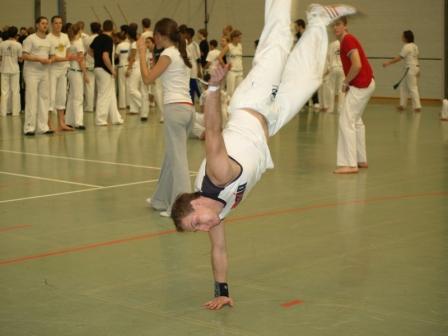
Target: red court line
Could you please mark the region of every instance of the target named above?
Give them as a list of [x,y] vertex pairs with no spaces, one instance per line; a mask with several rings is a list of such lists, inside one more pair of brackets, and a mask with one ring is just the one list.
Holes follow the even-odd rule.
[[137,236],[130,237],[109,241],[90,244],[83,245],[81,246],[52,251],[47,252],[39,254],[21,257],[17,258],[0,260],[0,266],[11,264],[15,264],[35,259],[40,259],[52,256],[64,255],[65,254],[77,252],[108,246],[130,242],[132,241],[143,240],[165,235],[175,233],[175,230],[167,230],[154,233],[149,233]]
[[295,299],[297,300],[293,300],[282,304],[280,305],[284,308],[289,308],[296,305],[303,304],[303,301],[299,300]]
[[15,226],[8,227],[2,228],[0,228],[0,233],[11,231],[19,229],[32,227],[32,225],[17,225]]
[[[274,211],[257,213],[253,215],[234,217],[225,221],[229,223],[259,218],[307,211],[316,209],[331,208],[343,205],[365,204],[406,199],[411,199],[423,197],[448,196],[448,192],[432,192],[395,196],[390,196],[380,197],[362,200],[355,200],[336,203],[321,204],[298,208],[293,208]],[[109,246],[126,243],[133,241],[149,239],[156,237],[175,233],[177,231],[173,230],[168,230],[120,239],[109,241],[90,244],[58,250],[27,256],[9,259],[0,260],[0,267],[7,265],[21,263],[30,260],[40,259],[53,256],[63,255],[71,253],[89,250],[101,247]]]

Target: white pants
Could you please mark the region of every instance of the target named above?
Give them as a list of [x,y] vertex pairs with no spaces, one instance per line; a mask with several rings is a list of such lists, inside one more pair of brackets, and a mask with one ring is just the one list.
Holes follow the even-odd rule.
[[441,113],[441,118],[446,120],[447,118],[448,120],[448,99],[444,99],[443,101]]
[[339,120],[339,126],[337,152],[337,166],[357,167],[357,164],[367,162],[365,138],[365,127],[362,118],[364,110],[375,88],[375,82],[372,78],[370,85],[366,88],[358,88],[353,86],[349,86],[349,90],[346,94],[343,107],[340,113]]
[[92,112],[94,111],[95,91],[95,77],[94,70],[87,70],[87,77],[89,81],[88,83],[84,83],[84,110],[87,111]]
[[344,77],[343,69],[338,67],[339,68],[334,68],[330,70],[328,77],[327,85],[325,89],[326,94],[325,99],[326,107],[328,108],[328,112],[334,112],[335,98],[337,94],[338,100],[337,112],[340,112],[342,110],[344,95],[342,92],[342,84],[344,80],[345,76]]
[[49,99],[49,73],[47,68],[45,70],[37,72],[24,71],[24,77],[26,88],[26,96],[24,129],[24,133],[37,131],[39,133],[43,133],[49,130],[48,123]]
[[229,108],[230,113],[238,109],[248,108],[259,112],[265,117],[268,123],[269,132],[271,136],[275,134],[289,121],[296,115],[321,84],[327,52],[328,40],[326,24],[315,17],[308,17],[309,25],[299,41],[290,52],[293,39],[290,29],[290,18],[291,0],[266,0],[265,7],[265,24],[254,59],[252,69],[236,90],[231,100]]
[[10,73],[1,73],[1,115],[6,116],[9,109],[14,116],[19,115],[21,109],[20,102],[20,87],[19,83],[20,77],[20,73],[8,74]]
[[65,110],[67,93],[67,69],[54,69],[50,67],[49,74],[50,72],[50,111]]
[[141,101],[141,105],[140,116],[143,118],[147,118],[149,114],[149,99],[150,87],[144,83],[140,76],[141,83],[140,85]]
[[163,119],[163,111],[164,107],[163,102],[163,88],[161,78],[160,80],[160,77],[156,79],[153,87],[153,91],[154,99],[159,109],[161,116],[162,121]]
[[141,104],[142,103],[141,86],[142,81],[139,67],[134,67],[130,73],[129,77],[127,77],[127,82],[129,93],[129,111],[132,113],[136,113],[140,112]]
[[119,66],[117,70],[118,92],[118,107],[121,109],[125,109],[128,105],[128,88],[127,81],[125,75],[127,67],[128,66]]
[[117,107],[117,103],[115,91],[115,81],[113,76],[101,68],[94,68],[95,76],[97,87],[96,114],[96,119],[95,121],[97,125],[106,125],[108,121],[109,116],[111,123],[116,124],[120,124],[124,122],[119,112]]
[[79,126],[83,126],[83,77],[82,72],[78,71],[69,70],[68,75],[69,85],[69,89],[65,119],[65,123],[69,125],[77,127]]
[[412,102],[412,106],[415,110],[421,108],[421,104],[420,99],[418,87],[418,77],[420,72],[420,68],[416,66],[411,66],[406,76],[403,80],[400,86],[400,106],[406,107],[409,94],[411,97]]
[[227,73],[226,80],[226,89],[228,96],[232,96],[234,92],[243,79],[243,72],[241,71],[232,71],[232,70]]

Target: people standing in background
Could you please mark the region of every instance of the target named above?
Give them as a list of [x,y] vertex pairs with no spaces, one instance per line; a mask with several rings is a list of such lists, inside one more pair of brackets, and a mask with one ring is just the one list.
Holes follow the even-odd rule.
[[138,42],[138,51],[140,55],[140,67],[143,80],[146,85],[154,82],[156,78],[161,77],[163,85],[163,90],[165,129],[165,145],[164,158],[157,188],[153,196],[146,202],[154,209],[160,211],[161,216],[168,217],[171,212],[171,207],[179,192],[191,191],[191,184],[187,156],[187,141],[189,131],[193,125],[194,117],[194,110],[189,90],[190,71],[192,64],[187,54],[185,42],[180,33],[176,22],[168,18],[164,18],[155,24],[154,37],[157,46],[165,48],[154,67],[150,70],[145,62],[146,46],[145,38],[141,37]]
[[211,66],[215,60],[217,60],[221,52],[218,48],[217,50],[218,44],[219,43],[215,40],[211,40],[209,43],[210,47],[210,49],[207,55],[206,62],[206,63],[203,69],[209,71]]
[[91,35],[83,40],[84,44],[86,65],[87,75],[88,80],[84,84],[84,112],[93,112],[95,107],[95,85],[94,64],[94,60],[92,56],[88,53],[90,46],[93,41],[101,32],[101,27],[100,23],[96,22],[92,22],[90,25]]
[[128,85],[127,80],[125,75],[127,70],[131,44],[126,33],[120,31],[119,35],[120,41],[116,48],[116,56],[118,56],[117,74],[118,100],[118,109],[125,109],[128,105],[129,99],[128,89]]
[[20,75],[19,62],[22,62],[22,45],[16,41],[18,30],[14,25],[8,28],[6,36],[8,38],[0,43],[0,59],[1,87],[1,103],[0,116],[6,116],[9,111],[15,116],[19,115],[21,110],[20,99]]
[[340,43],[340,56],[343,66],[345,77],[342,90],[345,94],[344,103],[339,118],[339,126],[337,152],[337,167],[334,173],[339,174],[346,174],[357,173],[359,168],[368,168],[366,149],[365,132],[365,126],[362,119],[363,112],[375,88],[375,83],[372,69],[367,59],[367,57],[359,41],[351,34],[347,31],[347,19],[343,17],[335,21],[333,27],[334,32]]
[[68,50],[68,52],[72,57],[68,71],[69,90],[68,95],[65,119],[66,124],[79,130],[85,130],[83,118],[83,93],[84,81],[88,81],[87,72],[85,64],[84,55],[85,54],[81,32],[81,24],[76,23],[69,28],[68,33],[69,39],[71,44]]
[[[154,97],[155,103],[157,106],[159,110],[160,114],[160,120],[159,118],[160,123],[164,123],[163,112],[163,87],[161,78],[159,75],[159,77],[155,79],[152,92]],[[153,51],[153,60],[154,66],[158,61],[161,55],[164,50],[164,48],[155,44]]]
[[207,40],[208,34],[207,30],[205,29],[200,29],[198,30],[199,40],[199,45],[201,62],[200,62],[202,67],[204,68],[207,62],[207,56],[209,52],[209,44]]
[[344,73],[341,61],[340,54],[340,41],[336,39],[336,40],[329,44],[327,59],[328,78],[326,87],[324,89],[324,94],[326,98],[324,100],[327,108],[327,112],[334,113],[335,98],[337,94],[338,97],[338,103],[337,112],[341,112],[342,108],[344,96],[342,92],[342,86],[344,79]]
[[295,35],[295,42],[297,42],[300,38],[304,32],[306,27],[305,21],[302,19],[296,19],[298,20],[294,21]]
[[96,117],[95,121],[97,126],[104,126],[108,125],[108,118],[112,124],[122,124],[123,120],[118,110],[115,91],[115,81],[116,73],[114,67],[113,54],[114,56],[114,46],[112,37],[113,31],[113,23],[110,19],[103,22],[103,32],[94,39],[90,46],[90,50],[89,51],[94,58],[95,69],[94,69],[97,88],[96,111]]
[[22,56],[24,60],[24,78],[26,86],[26,105],[25,110],[24,133],[27,136],[34,136],[36,132],[44,134],[51,134],[55,131],[49,129],[48,124],[48,113],[50,104],[49,97],[49,67],[54,57],[54,49],[48,39],[46,34],[48,27],[48,19],[42,16],[36,19],[36,33],[31,34],[24,40]]
[[[67,95],[67,72],[71,59],[67,55],[68,48],[70,47],[70,42],[67,34],[62,32],[62,28],[63,24],[62,17],[58,16],[53,16],[51,19],[51,24],[52,28],[47,37],[55,51],[55,56],[53,62],[49,65],[50,87],[50,116],[52,111],[57,111],[58,125],[58,130],[67,131],[72,131],[73,129],[65,124],[65,110]],[[49,117],[49,126],[51,129],[51,117]]]
[[400,104],[397,109],[401,111],[406,108],[409,95],[411,96],[412,106],[415,112],[421,112],[421,105],[418,85],[418,81],[420,74],[420,69],[418,57],[419,57],[419,51],[418,47],[414,42],[414,33],[410,30],[405,30],[402,35],[402,40],[404,45],[399,55],[391,60],[383,63],[383,68],[400,61],[404,59],[406,75],[400,86]]
[[225,64],[224,60],[224,56],[227,55],[228,59],[227,60],[230,64],[230,70],[227,74],[226,81],[226,90],[229,97],[231,97],[236,88],[240,84],[243,79],[243,60],[242,62],[243,51],[241,42],[242,34],[239,30],[233,30],[230,35],[230,42],[222,49],[220,54],[218,58],[221,64]]
[[141,81],[139,56],[137,52],[136,42],[137,40],[137,32],[134,28],[129,28],[127,36],[130,44],[130,50],[127,62],[126,72],[125,74],[127,85],[129,92],[129,114],[136,114],[140,113],[142,97],[141,92]]
[[190,73],[190,93],[193,104],[194,104],[196,95],[198,98],[201,96],[201,92],[198,80],[201,76],[201,64],[200,66],[201,59],[201,55],[199,46],[194,39],[195,32],[193,28],[187,28],[186,32],[187,48],[186,46],[188,56],[189,56],[192,67]]
[[151,29],[151,20],[148,18],[143,18],[141,22],[142,26],[142,34],[141,34],[145,39],[149,37],[153,38],[153,32]]

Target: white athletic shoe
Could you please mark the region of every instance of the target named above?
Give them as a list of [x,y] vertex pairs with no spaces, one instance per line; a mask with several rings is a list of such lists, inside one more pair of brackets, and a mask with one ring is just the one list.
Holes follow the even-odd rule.
[[150,207],[152,207],[151,200],[151,198],[147,198],[146,201],[147,205]]
[[327,25],[344,16],[352,15],[356,13],[356,9],[352,6],[342,4],[328,5],[324,6],[319,4],[312,4],[308,6],[307,14],[308,20],[311,21],[314,19],[319,19]]
[[160,216],[163,217],[170,217],[170,214],[166,211],[162,211],[161,213],[160,211]]

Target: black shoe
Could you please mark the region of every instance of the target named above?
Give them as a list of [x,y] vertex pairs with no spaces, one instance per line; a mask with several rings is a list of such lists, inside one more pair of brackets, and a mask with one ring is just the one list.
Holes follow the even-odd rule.
[[145,122],[149,119],[146,117],[142,117],[139,119],[143,122]]
[[47,131],[42,134],[44,134],[49,135],[54,133],[54,131],[52,130],[47,130]]
[[[67,127],[74,128],[72,125],[66,124]],[[76,128],[76,127],[75,126],[75,128]]]
[[80,130],[84,130],[87,128],[85,126],[81,125],[79,126],[75,126],[75,129]]
[[30,131],[23,134],[26,136],[34,136],[35,134],[35,132]]

